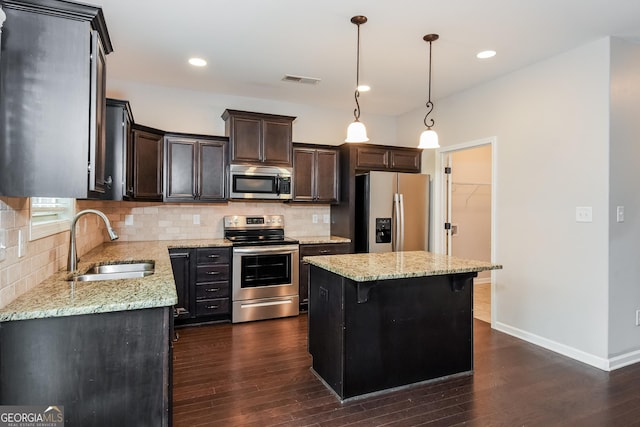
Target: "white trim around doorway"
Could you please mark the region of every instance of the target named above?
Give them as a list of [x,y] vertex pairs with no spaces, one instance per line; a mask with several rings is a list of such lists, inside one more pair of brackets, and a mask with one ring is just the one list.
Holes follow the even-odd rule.
[[[498,170],[497,163],[498,159],[497,154],[497,137],[493,136],[454,145],[443,147],[436,150],[435,157],[434,190],[434,204],[432,212],[434,216],[433,227],[433,234],[434,252],[439,253],[444,253],[446,247],[445,242],[446,236],[444,232],[443,224],[446,216],[446,206],[444,206],[446,187],[446,181],[444,178],[444,159],[446,155],[452,152],[487,145],[491,145],[492,166],[491,194],[491,262],[495,262],[496,246],[496,234],[497,212],[496,205],[498,197],[497,184]],[[491,271],[491,320],[492,328],[496,320],[495,299],[495,271]]]

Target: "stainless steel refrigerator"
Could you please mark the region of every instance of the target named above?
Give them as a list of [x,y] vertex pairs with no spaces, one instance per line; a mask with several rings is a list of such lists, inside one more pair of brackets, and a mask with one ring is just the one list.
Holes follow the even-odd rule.
[[356,176],[355,252],[379,252],[428,250],[429,210],[429,175],[404,173],[384,172],[371,172]]

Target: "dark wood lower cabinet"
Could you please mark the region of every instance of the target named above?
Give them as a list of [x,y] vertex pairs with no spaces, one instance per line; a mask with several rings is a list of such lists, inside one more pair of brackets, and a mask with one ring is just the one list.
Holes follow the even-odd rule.
[[203,247],[201,248],[171,248],[170,254],[175,282],[178,295],[178,303],[176,307],[176,324],[180,325],[216,321],[231,321],[230,286],[231,268],[229,247]]
[[300,245],[299,287],[299,291],[300,311],[306,311],[308,306],[309,284],[309,271],[310,265],[303,261],[303,256],[329,255],[336,254],[346,254],[350,252],[350,243],[333,243],[329,244],[304,244]]
[[171,396],[172,378],[171,371],[172,349],[171,334],[173,318],[171,306],[136,310],[6,322],[0,323],[0,405],[64,405],[65,425],[70,426],[166,426],[171,425]]

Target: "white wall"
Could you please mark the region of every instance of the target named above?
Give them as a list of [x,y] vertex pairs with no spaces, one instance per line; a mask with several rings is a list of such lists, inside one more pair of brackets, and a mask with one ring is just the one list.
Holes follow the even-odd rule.
[[[168,131],[217,135],[224,135],[224,121],[220,118],[225,109],[234,109],[292,116],[297,117],[293,125],[293,141],[298,142],[335,145],[344,143],[347,127],[353,120],[353,110],[350,105],[346,105],[344,110],[323,109],[307,105],[288,103],[256,98],[251,98],[152,85],[136,82],[113,79],[109,79],[107,86],[107,97],[129,100],[133,111],[135,122]],[[366,124],[371,144],[397,145],[396,122],[395,117],[368,114],[364,110],[360,119]]]
[[[610,246],[609,259],[609,356],[618,356],[640,349],[640,327],[635,326],[635,312],[640,309],[640,170],[639,166],[640,158],[640,46],[617,39],[612,39],[611,54],[611,99],[610,164],[609,239]],[[619,205],[625,208],[624,223],[616,223],[616,209]]]
[[[607,357],[608,289],[608,235],[609,213],[608,194],[609,40],[602,39],[512,73],[487,84],[436,102],[434,116],[441,145],[448,146],[496,135],[497,142],[496,229],[496,262],[504,265],[504,270],[496,273],[494,304],[497,328],[597,366],[605,366]],[[424,111],[418,110],[398,118],[398,139],[401,144],[415,139],[421,130]],[[575,223],[575,206],[593,206],[593,223]]]

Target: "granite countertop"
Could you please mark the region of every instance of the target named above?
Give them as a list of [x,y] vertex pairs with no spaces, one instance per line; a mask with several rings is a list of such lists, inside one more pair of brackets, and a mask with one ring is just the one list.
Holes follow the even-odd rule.
[[0,310],[0,322],[10,321],[119,311],[168,306],[172,306],[177,303],[177,295],[168,250],[172,248],[188,248],[222,246],[231,246],[230,242],[224,239],[204,239],[198,240],[130,242],[104,243],[81,257],[77,272],[83,273],[95,265],[106,264],[116,261],[155,261],[155,274],[140,278],[104,281],[82,282],[66,281],[72,275],[64,269],[56,273]]
[[336,236],[299,236],[294,238],[298,239],[300,244],[323,244],[344,243],[349,243],[352,241],[347,238]]
[[304,257],[304,261],[352,280],[360,282],[404,278],[440,275],[483,271],[488,270],[502,269],[501,265],[488,262],[464,259],[422,251],[410,251],[408,252],[369,253],[336,255],[310,256]]

